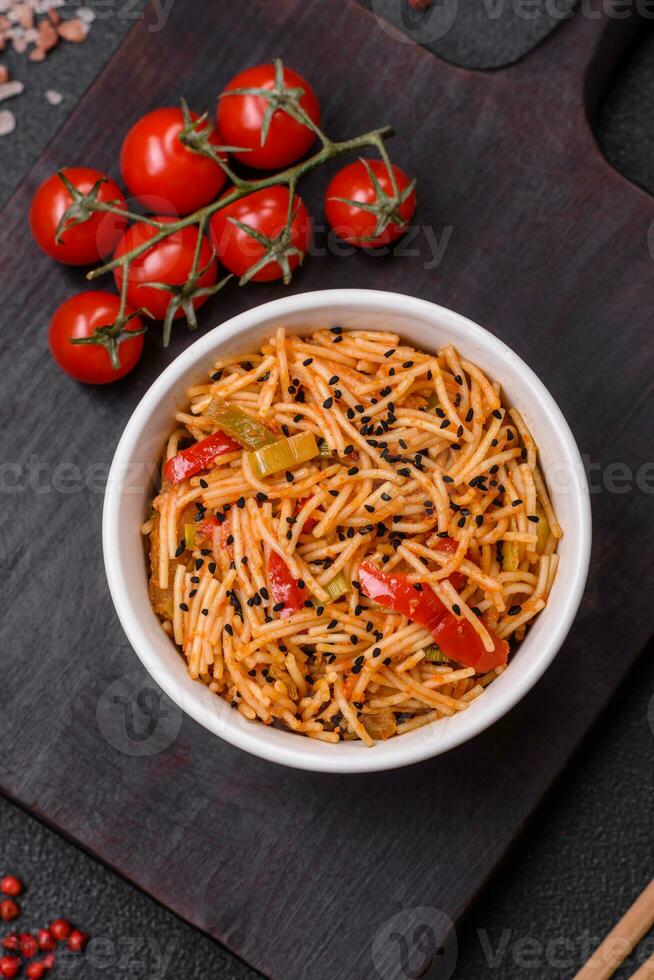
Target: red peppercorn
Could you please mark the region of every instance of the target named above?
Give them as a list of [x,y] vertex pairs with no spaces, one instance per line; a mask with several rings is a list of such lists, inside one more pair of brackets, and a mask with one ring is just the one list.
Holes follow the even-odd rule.
[[50,926],[50,931],[55,940],[62,941],[68,938],[71,933],[71,926],[69,922],[62,918],[58,918],[52,922]]
[[20,907],[17,902],[10,898],[7,898],[0,901],[0,917],[3,921],[8,922],[17,918],[20,914]]
[[2,940],[2,946],[7,950],[11,951],[16,952],[20,950],[20,944],[19,937],[15,933],[9,935]]
[[51,969],[55,964],[56,959],[54,953],[48,953],[43,958],[42,962],[46,969]]
[[4,978],[13,978],[17,976],[20,968],[21,962],[19,958],[15,957],[4,956],[0,958],[0,976]]
[[0,891],[4,894],[10,896],[15,897],[21,894],[23,887],[21,880],[15,876],[11,875],[6,875],[0,881]]
[[38,929],[37,938],[40,949],[45,951],[54,949],[56,945],[55,940],[50,930],[46,928]]
[[36,956],[39,951],[39,945],[35,937],[27,932],[19,935],[21,953],[28,959]]
[[70,935],[68,939],[68,947],[74,952],[81,952],[88,941],[88,935],[78,930],[74,930]]
[[43,962],[36,961],[26,966],[26,976],[31,980],[41,980],[47,970]]

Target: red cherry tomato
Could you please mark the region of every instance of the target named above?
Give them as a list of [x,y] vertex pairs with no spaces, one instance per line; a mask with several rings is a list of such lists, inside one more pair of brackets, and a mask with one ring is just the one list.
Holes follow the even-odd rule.
[[[55,241],[56,230],[64,212],[73,202],[72,195],[56,173],[46,180],[37,190],[32,201],[30,213],[30,222],[32,233],[37,243],[46,254],[65,264],[82,265],[93,263],[112,252],[127,226],[127,220],[113,214],[94,214],[88,220],[68,228],[62,234],[60,244]],[[64,168],[63,172],[72,185],[86,195],[100,179],[106,179],[97,192],[97,200],[103,202],[115,202],[120,208],[126,208],[125,198],[119,186],[100,171],[88,168]]]
[[20,941],[18,936],[14,933],[7,935],[2,941],[3,948],[9,951],[14,951],[16,952],[20,950]]
[[19,878],[13,875],[6,875],[0,881],[0,892],[6,895],[13,897],[20,895],[23,889],[22,883]]
[[71,934],[72,928],[68,920],[61,918],[57,918],[50,924],[50,932],[57,941],[63,941]]
[[42,962],[44,966],[47,970],[51,969],[55,965],[56,959],[55,955],[52,953],[47,953],[43,958]]
[[[153,282],[176,286],[183,285],[188,279],[192,268],[198,233],[197,226],[188,226],[149,248],[131,262],[128,277],[129,283],[127,293],[128,302],[135,307],[145,307],[157,319],[164,319],[172,294],[143,284]],[[143,222],[138,222],[130,227],[119,243],[115,253],[116,258],[154,237],[157,231],[154,227]],[[200,248],[199,270],[205,270],[196,282],[198,287],[212,286],[217,281],[218,267],[208,240],[204,238]],[[120,291],[122,285],[123,275],[122,265],[114,268],[114,279]],[[207,300],[207,296],[195,298],[192,305],[197,309]],[[172,223],[175,219],[169,216],[158,216],[156,220],[165,223]],[[176,319],[183,316],[181,307],[175,314]]]
[[30,963],[26,968],[26,977],[30,980],[40,980],[45,976],[46,968],[44,962],[37,962]]
[[[94,384],[105,384],[121,378],[134,368],[141,356],[143,348],[143,335],[139,334],[121,341],[118,346],[119,368],[113,367],[108,349],[101,344],[90,344],[76,345],[70,342],[74,338],[92,337],[96,329],[113,325],[118,315],[121,301],[115,294],[101,291],[92,291],[74,295],[59,306],[52,318],[49,330],[49,344],[52,355],[61,368],[78,381]],[[134,317],[124,326],[127,331],[136,331],[142,329],[142,322],[139,317]],[[128,315],[133,312],[129,306],[126,311]]]
[[[257,169],[272,170],[284,168],[301,158],[310,148],[316,137],[312,129],[294,119],[283,109],[277,108],[272,115],[267,135],[262,144],[262,126],[272,101],[258,94],[229,95],[231,91],[238,89],[261,89],[273,92],[281,79],[274,63],[251,67],[231,79],[218,101],[217,114],[217,128],[224,143],[230,146],[246,148],[248,152],[234,152],[232,156],[249,166]],[[320,107],[315,93],[307,81],[292,69],[283,67],[283,89],[301,88],[304,92],[298,99],[299,105],[317,126],[320,119]]]
[[[242,277],[263,259],[267,249],[252,236],[228,219],[233,218],[250,227],[271,241],[275,239],[285,227],[288,212],[289,194],[288,188],[282,185],[274,185],[248,195],[215,212],[210,221],[210,234],[216,252],[223,265],[231,272]],[[294,252],[287,253],[288,269],[292,271],[299,265],[309,245],[311,232],[309,215],[301,199],[295,194],[290,237],[287,248],[297,249],[301,255]],[[278,260],[272,259],[261,266],[251,278],[255,281],[270,281],[284,277],[284,271]]]
[[[416,195],[413,189],[407,191],[411,183],[410,179],[400,168],[393,166],[399,199],[396,195],[386,164],[380,160],[358,160],[344,167],[333,177],[326,190],[324,204],[327,221],[341,239],[353,245],[373,247],[390,243],[405,233],[416,208]],[[371,169],[381,189],[381,197],[375,187],[367,167]],[[380,209],[379,215],[358,205],[374,205]]]
[[[120,163],[123,180],[130,193],[139,199],[146,208],[164,213],[184,215],[196,210],[213,200],[218,194],[226,180],[225,174],[215,161],[204,155],[190,149],[178,138],[186,126],[182,111],[176,108],[161,108],[142,116],[129,131],[122,145]],[[208,138],[209,143],[219,147],[220,139],[213,130]],[[199,118],[196,113],[189,113],[193,122]]]
[[15,919],[20,915],[20,907],[14,899],[6,898],[0,902],[0,919],[5,922],[13,921]]
[[74,952],[81,952],[84,948],[88,940],[88,935],[85,933],[78,930],[73,930],[68,938],[67,943],[70,950]]

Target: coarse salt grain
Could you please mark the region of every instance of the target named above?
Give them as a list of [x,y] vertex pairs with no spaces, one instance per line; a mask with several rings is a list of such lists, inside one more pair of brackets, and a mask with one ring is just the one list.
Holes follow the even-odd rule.
[[16,125],[15,115],[9,110],[0,110],[0,136],[4,136],[13,132]]
[[60,105],[63,99],[63,95],[59,92],[55,90],[48,90],[44,93],[47,100],[51,105],[56,106]]

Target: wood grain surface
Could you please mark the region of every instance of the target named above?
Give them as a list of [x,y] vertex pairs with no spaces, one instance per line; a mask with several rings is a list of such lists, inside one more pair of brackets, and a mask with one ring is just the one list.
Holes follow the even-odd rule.
[[[455,68],[396,38],[350,0],[247,0],[238,6],[198,1],[175,5],[164,32],[135,28],[2,213],[3,330],[0,336],[2,383],[2,554],[5,582],[0,653],[5,694],[0,735],[0,783],[2,790],[274,979],[402,980],[423,967],[417,936],[423,924],[440,943],[449,919],[459,919],[654,631],[653,566],[644,539],[652,514],[652,260],[647,243],[654,214],[652,199],[615,173],[598,153],[587,119],[607,74],[637,25],[633,18],[611,22],[576,17],[514,67],[485,75]],[[57,370],[46,352],[46,325],[54,305],[81,286],[81,272],[53,266],[31,242],[25,217],[34,188],[58,165],[84,163],[115,173],[121,136],[144,110],[185,97],[201,110],[236,70],[277,55],[310,78],[319,92],[329,133],[346,136],[388,122],[396,128],[392,157],[419,179],[421,226],[408,254],[311,257],[290,288],[296,291],[342,286],[378,287],[422,296],[469,315],[502,338],[534,368],[562,407],[589,465],[595,528],[591,576],[579,617],[557,660],[530,695],[495,727],[456,751],[404,771],[353,778],[294,772],[234,750],[155,698],[113,614],[102,566],[100,531],[103,480],[119,435],[133,407],[162,368],[194,338],[179,327],[167,353],[150,337],[144,362],[133,376],[105,391],[77,386]],[[207,326],[282,293],[283,286],[228,288],[202,314]],[[303,192],[319,223],[323,174],[311,176]],[[435,268],[431,236],[448,245]]]

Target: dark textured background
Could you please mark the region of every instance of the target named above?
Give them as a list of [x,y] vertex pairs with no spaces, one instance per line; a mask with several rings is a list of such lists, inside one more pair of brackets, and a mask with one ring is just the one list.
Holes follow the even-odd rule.
[[[528,828],[523,838],[458,932],[459,960],[455,977],[470,980],[480,977],[572,977],[592,939],[604,933],[652,876],[653,729],[654,711],[649,705],[654,687],[654,663],[646,651],[634,672]],[[129,885],[5,801],[0,801],[0,872],[15,870],[29,884],[21,927],[37,926],[53,914],[69,914],[94,936],[85,961],[68,959],[60,964],[58,976],[130,978],[241,978],[258,976],[213,942],[175,918]],[[19,120],[16,133],[0,142],[0,195],[7,197],[107,60],[137,11],[120,0],[112,10],[105,5],[86,45],[60,47],[44,65],[28,66],[25,60],[9,56],[12,73],[28,82],[28,93],[10,105]],[[596,125],[598,139],[609,160],[628,178],[654,192],[654,35],[644,36],[608,91]],[[502,64],[518,57],[552,26],[544,16],[528,21],[514,16],[511,3],[496,6],[503,16],[490,20],[481,1],[465,0],[451,31],[429,45],[439,54],[458,63],[476,67]],[[66,97],[60,107],[50,108],[42,94],[49,88],[59,89]],[[373,10],[392,14],[392,0],[364,0]],[[482,799],[472,819],[484,819]],[[627,977],[635,960],[617,975]],[[416,20],[410,30],[421,30]]]

